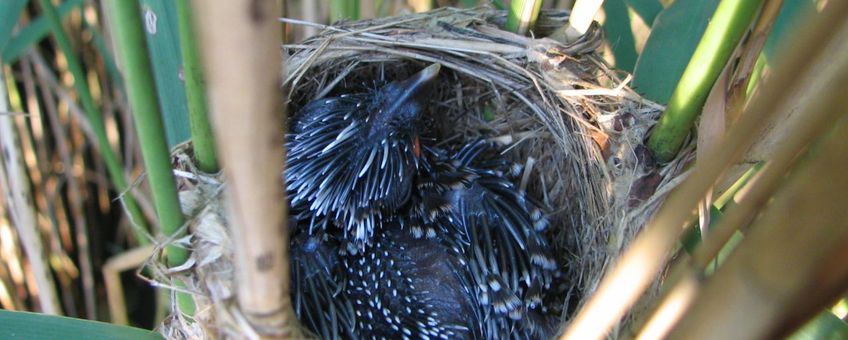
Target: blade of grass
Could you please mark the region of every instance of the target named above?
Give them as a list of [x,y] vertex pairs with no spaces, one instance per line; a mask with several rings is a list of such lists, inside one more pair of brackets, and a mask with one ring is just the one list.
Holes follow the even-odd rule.
[[[7,0],[0,3],[0,51],[5,52],[6,45],[12,37],[12,32],[15,25],[18,21],[21,11],[26,4],[27,0]],[[12,63],[4,55],[2,60],[6,60],[7,63]]]
[[[162,233],[169,237],[177,237],[185,221],[181,208],[171,167],[170,156],[165,137],[164,127],[159,110],[149,59],[142,29],[141,10],[137,1],[121,0],[108,3],[110,20],[115,36],[117,54],[123,68],[128,97],[132,111],[156,211]],[[166,249],[167,264],[172,267],[183,264],[188,257],[188,252],[185,248],[170,244]],[[177,302],[181,312],[193,315],[194,305],[190,296],[184,293],[177,293]]]
[[648,146],[660,162],[667,162],[674,158],[690,131],[714,83],[726,65],[732,52],[750,26],[763,0],[725,0],[720,2],[703,36],[670,99],[666,109],[648,141]]
[[[8,43],[2,51],[2,58],[5,62],[10,64],[16,61],[30,48],[36,44],[50,33],[51,28],[51,24],[46,16],[40,16],[21,29]],[[72,10],[82,5],[84,0],[65,0],[58,8],[58,16],[63,17]],[[8,7],[0,12],[11,15],[13,13],[9,7],[16,1],[26,3],[26,0],[16,0],[12,1],[2,1],[3,5]],[[12,25],[18,20],[16,15],[15,19],[11,20]]]
[[184,73],[180,48],[178,24],[175,2],[171,0],[139,0],[143,17],[145,40],[152,66],[151,70],[157,91],[160,111],[161,112],[169,148],[190,139],[190,127],[187,106],[186,87],[181,75]]
[[131,327],[119,326],[101,322],[64,317],[52,316],[26,312],[14,312],[0,310],[0,337],[5,338],[83,340],[94,339],[118,339],[161,340],[162,336],[152,331]]
[[[109,142],[103,120],[96,107],[84,75],[82,67],[66,33],[63,28],[60,17],[49,0],[39,0],[42,10],[50,25],[55,41],[59,46],[67,61],[68,68],[73,75],[75,87],[87,118],[97,139],[101,155],[116,191],[123,193],[130,189],[127,183],[124,172],[118,157],[112,149]],[[138,242],[143,245],[151,243],[147,237],[148,225],[135,199],[130,195],[123,195],[121,199],[134,225],[133,231]]]
[[331,23],[341,20],[357,20],[359,17],[359,0],[331,0],[330,5],[330,19]]
[[[214,146],[214,138],[209,120],[202,69],[194,29],[194,22],[190,5],[188,0],[177,0],[176,2],[181,46],[182,50],[183,71],[185,82],[192,142],[194,153],[198,168],[202,171],[209,173],[217,172],[219,168]],[[303,6],[312,6],[315,4],[304,3]]]
[[543,0],[513,0],[510,5],[506,26],[506,30],[522,35],[526,35],[534,26],[539,14]]
[[[828,55],[843,55],[848,45],[827,46],[839,41],[840,36],[828,41],[818,36],[828,36],[821,31],[831,32],[835,18],[831,17],[819,24],[817,33],[806,35],[807,40],[816,40],[812,48],[804,49],[792,56],[804,66],[780,68],[794,71],[775,74],[776,80],[770,86],[798,87],[778,97],[784,101],[774,109],[774,117],[769,121],[761,120],[760,125],[784,124],[781,111],[796,111],[795,108],[804,108],[804,120],[795,124],[783,136],[787,141],[776,150],[766,165],[759,172],[752,185],[745,189],[740,202],[729,209],[716,224],[702,245],[696,249],[689,261],[679,263],[670,270],[664,284],[669,292],[665,294],[658,310],[678,309],[691,303],[696,294],[681,295],[674,292],[689,291],[690,286],[700,284],[706,268],[730,246],[732,237],[737,234],[737,230],[746,231],[749,224],[773,198],[773,194],[786,180],[786,174],[791,171],[796,159],[817,136],[823,135],[842,112],[829,109],[834,106],[833,93],[841,93],[842,89],[837,87],[846,72],[830,69],[832,65],[839,67]],[[657,317],[649,329],[664,329],[670,327],[673,319]],[[754,103],[779,98],[768,94],[753,97]],[[746,118],[747,112],[740,117],[740,122]],[[757,138],[762,138],[763,133],[756,133]]]

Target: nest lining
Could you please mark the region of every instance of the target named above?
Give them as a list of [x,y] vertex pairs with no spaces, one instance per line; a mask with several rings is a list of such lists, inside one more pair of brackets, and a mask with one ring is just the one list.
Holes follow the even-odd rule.
[[[367,89],[386,81],[403,78],[432,63],[443,64],[427,125],[432,126],[438,143],[449,144],[474,138],[485,138],[503,143],[506,157],[526,167],[520,186],[549,208],[550,228],[565,279],[561,324],[566,324],[569,316],[594,289],[609,264],[645,222],[674,180],[688,154],[660,169],[641,143],[663,107],[639,98],[594,52],[602,41],[597,29],[569,46],[547,39],[531,39],[497,29],[505,20],[505,12],[482,8],[467,10],[445,8],[425,13],[338,24],[299,44],[285,46],[284,85],[292,114],[313,99]],[[199,309],[193,322],[177,314],[165,321],[161,332],[174,337],[238,337],[254,333],[235,307],[232,256],[221,200],[221,179],[198,176],[183,179],[185,210],[190,216],[192,259],[179,271],[167,270],[158,264],[160,282],[176,276],[188,282],[188,290],[195,294]],[[567,12],[542,12],[535,32],[543,36],[566,22]],[[197,174],[186,159],[189,148],[184,147],[175,152],[182,168]]]

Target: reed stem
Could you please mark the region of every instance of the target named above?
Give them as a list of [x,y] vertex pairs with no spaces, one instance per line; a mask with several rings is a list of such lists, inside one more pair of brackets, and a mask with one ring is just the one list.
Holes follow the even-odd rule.
[[194,29],[194,22],[190,5],[188,0],[177,0],[176,5],[182,58],[191,133],[192,144],[197,167],[203,172],[212,173],[219,171],[219,166],[214,144],[214,137],[209,120],[203,75]]

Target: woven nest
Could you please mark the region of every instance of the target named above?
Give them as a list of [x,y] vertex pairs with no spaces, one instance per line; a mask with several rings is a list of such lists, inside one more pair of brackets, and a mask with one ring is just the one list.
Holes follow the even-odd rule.
[[[642,143],[663,107],[642,99],[626,86],[626,77],[609,69],[596,52],[602,41],[597,26],[576,43],[564,44],[547,38],[533,39],[500,30],[506,19],[505,12],[482,8],[467,10],[445,8],[427,13],[338,24],[299,44],[285,46],[284,89],[292,113],[313,99],[369,88],[386,80],[401,79],[434,62],[443,65],[427,124],[439,136],[438,143],[450,144],[473,138],[485,138],[504,144],[504,156],[525,166],[519,185],[549,209],[550,231],[563,273],[561,325],[566,325],[571,315],[593,291],[609,265],[650,216],[665,193],[673,185],[686,156],[659,168]],[[186,172],[181,187],[185,213],[194,217],[189,225],[192,237],[177,241],[193,249],[191,260],[180,268],[166,269],[159,258],[150,262],[159,283],[170,286],[173,278],[180,278],[195,297],[198,310],[193,320],[176,314],[167,319],[160,330],[168,337],[239,338],[255,334],[237,308],[232,267],[232,249],[227,232],[219,178],[201,175],[191,167],[190,147],[186,146],[176,149],[175,164]],[[545,36],[566,22],[567,12],[542,12],[534,32],[537,37]]]

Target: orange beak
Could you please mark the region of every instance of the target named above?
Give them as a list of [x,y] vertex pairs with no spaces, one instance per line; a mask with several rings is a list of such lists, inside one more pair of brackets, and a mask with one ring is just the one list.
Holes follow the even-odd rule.
[[421,152],[421,150],[420,139],[417,137],[416,136],[413,142],[413,151],[416,158],[420,158]]

